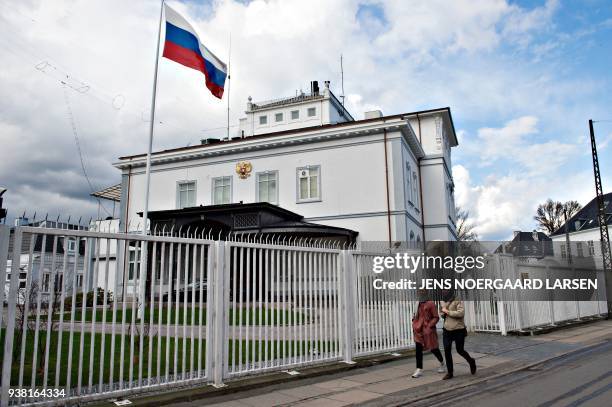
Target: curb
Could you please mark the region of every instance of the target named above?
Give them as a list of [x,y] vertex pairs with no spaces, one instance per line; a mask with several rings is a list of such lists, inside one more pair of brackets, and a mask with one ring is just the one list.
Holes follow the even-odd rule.
[[270,386],[309,379],[377,365],[413,357],[416,352],[412,349],[402,351],[395,351],[401,356],[394,356],[389,353],[378,355],[355,358],[353,364],[349,364],[339,361],[331,365],[326,364],[306,366],[289,370],[298,370],[301,374],[293,376],[283,372],[276,371],[268,374],[252,376],[248,376],[227,382],[226,386],[217,388],[209,384],[200,385],[193,387],[180,388],[169,392],[164,392],[135,395],[132,397],[128,396],[112,399],[91,401],[85,405],[92,407],[97,406],[108,406],[110,402],[126,399],[130,400],[133,406],[145,405],[150,406],[164,406],[170,403],[190,402],[207,398],[219,397],[233,393],[242,392],[266,386]]
[[507,333],[510,336],[531,336],[540,335],[572,328],[590,324],[596,322],[606,320],[606,318],[602,316],[596,317],[584,317],[579,320],[561,321],[554,325],[546,325],[527,330],[512,331]]
[[591,349],[599,346],[611,340],[609,338],[608,340],[604,340],[591,344],[557,355],[526,365],[517,367],[513,369],[486,377],[478,380],[446,388],[444,390],[431,393],[403,402],[387,404],[388,406],[399,407],[426,400],[437,396],[441,394],[462,389],[471,387],[487,381],[493,380],[535,367],[567,356],[579,352]]

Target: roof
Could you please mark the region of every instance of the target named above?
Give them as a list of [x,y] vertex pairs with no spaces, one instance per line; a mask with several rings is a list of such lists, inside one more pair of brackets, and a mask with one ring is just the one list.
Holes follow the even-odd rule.
[[[238,139],[223,141],[223,145],[231,145],[253,140],[264,139],[315,130],[332,129],[352,126],[366,123],[385,122],[385,120],[398,119],[406,119],[412,116],[423,115],[437,113],[444,113],[448,114],[451,126],[453,141],[454,146],[458,144],[450,107],[443,107],[443,108],[424,110],[373,118],[313,126],[260,134]],[[168,149],[152,152],[152,156],[177,152],[219,147],[219,143],[205,145],[195,145]],[[146,153],[132,155],[122,156],[118,160],[130,160],[145,157]]]
[[[570,218],[567,222],[567,232],[569,233],[591,229],[597,228],[599,227],[598,218],[598,207],[597,198],[595,197],[586,205]],[[604,211],[606,215],[606,225],[612,225],[612,192],[603,195],[604,203]],[[561,235],[566,233],[565,226],[565,222],[561,227],[551,234],[551,236]]]
[[121,199],[121,183],[113,185],[96,192],[91,193],[90,195],[95,197],[114,201],[119,202]]
[[[176,209],[153,211],[149,212],[149,218],[154,219],[164,218],[173,215],[204,214],[208,214],[232,212],[233,213],[250,212],[262,210],[276,214],[284,218],[298,221],[304,218],[303,216],[273,204],[266,202],[257,202],[255,203],[237,203],[210,205],[202,205],[194,207],[189,207],[181,209]],[[142,212],[137,213],[142,217]]]
[[[538,231],[530,232],[516,231],[514,237],[512,240],[514,242],[523,242],[544,241],[551,241],[551,238],[544,233]],[[537,233],[537,241],[534,237],[534,233]]]
[[535,231],[531,232],[515,231],[512,241],[505,243],[496,248],[495,253],[506,253],[521,257],[529,257],[542,258],[546,256],[552,256],[553,252],[552,239],[543,232]]
[[173,229],[196,228],[212,229],[223,232],[246,233],[297,234],[321,237],[344,236],[354,240],[359,232],[344,228],[314,223],[305,221],[303,216],[278,206],[265,202],[239,203],[202,206],[149,212],[148,216],[152,223],[152,227]]

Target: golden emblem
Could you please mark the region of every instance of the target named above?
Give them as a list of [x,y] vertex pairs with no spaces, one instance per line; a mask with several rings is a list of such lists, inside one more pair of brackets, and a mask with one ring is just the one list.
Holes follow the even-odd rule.
[[247,179],[251,174],[252,168],[252,164],[248,161],[241,161],[236,164],[236,172],[240,179]]

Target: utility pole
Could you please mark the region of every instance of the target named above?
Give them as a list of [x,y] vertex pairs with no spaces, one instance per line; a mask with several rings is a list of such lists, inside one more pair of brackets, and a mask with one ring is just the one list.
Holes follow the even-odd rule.
[[612,318],[612,279],[610,278],[612,273],[612,256],[610,252],[610,241],[607,227],[602,185],[594,131],[593,120],[589,120],[589,125],[593,164],[595,183],[596,195],[598,206],[598,218],[601,240],[602,259],[607,302],[608,319]]
[[572,263],[572,254],[571,249],[569,232],[568,223],[568,215],[567,210],[568,209],[564,208],[564,212],[565,226],[564,226],[566,242],[567,252],[567,256],[568,264],[571,265]]

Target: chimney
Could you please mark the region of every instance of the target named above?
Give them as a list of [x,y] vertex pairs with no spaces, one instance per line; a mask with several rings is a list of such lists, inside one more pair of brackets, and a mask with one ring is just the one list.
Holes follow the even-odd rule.
[[311,81],[311,94],[314,95],[318,95],[319,93],[319,88],[318,81]]
[[329,96],[330,92],[330,81],[328,80],[326,81],[324,81],[324,94],[325,96]]
[[513,237],[516,238],[520,233],[520,231],[513,231]]
[[381,110],[375,110],[371,111],[366,111],[364,114],[364,118],[366,119],[370,119],[379,118],[383,117],[383,114]]

